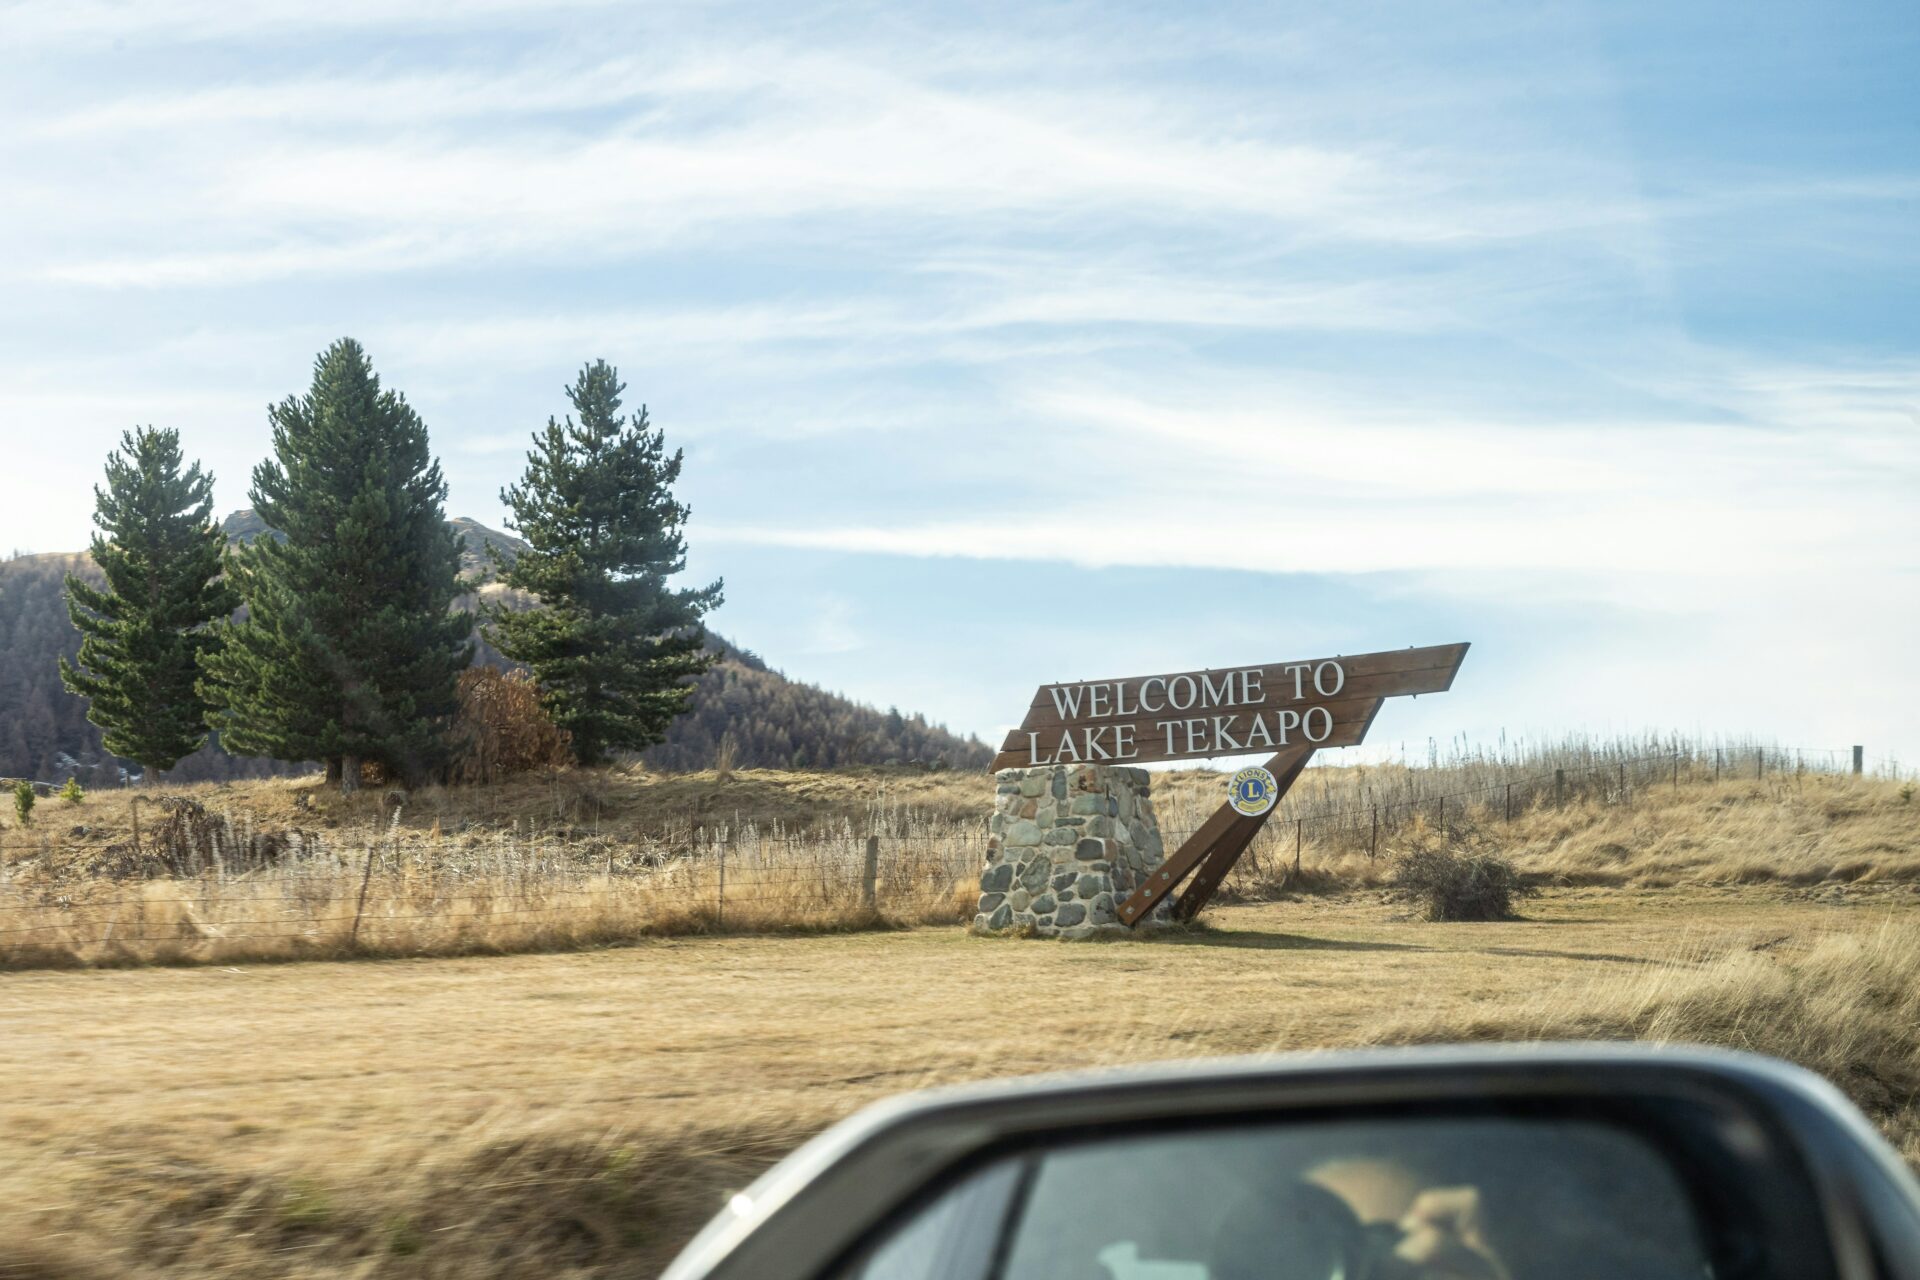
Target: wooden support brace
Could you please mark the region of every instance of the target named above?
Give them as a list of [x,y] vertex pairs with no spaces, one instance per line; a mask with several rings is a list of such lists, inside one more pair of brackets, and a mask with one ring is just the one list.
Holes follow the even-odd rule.
[[1229,806],[1223,805],[1172,854],[1148,874],[1146,881],[1116,909],[1121,923],[1132,926],[1147,915],[1155,905],[1173,891],[1239,818]]
[[[1199,899],[1202,904],[1217,886],[1219,877],[1234,864],[1273,810],[1253,818],[1243,817],[1224,802],[1178,849],[1148,875],[1147,880],[1117,908],[1120,921],[1130,927],[1148,915],[1152,909],[1218,849],[1221,855],[1217,868],[1208,875],[1209,885]],[[1286,748],[1265,762],[1278,785],[1274,809],[1314,751],[1310,746]]]
[[[1269,817],[1278,810],[1279,802],[1290,789],[1314,753],[1314,747],[1306,747],[1279,754],[1266,765],[1276,778],[1276,792],[1273,806],[1257,817],[1238,819],[1244,827],[1232,830],[1220,839],[1200,862],[1190,885],[1176,902],[1173,911],[1174,919],[1182,922],[1192,919],[1203,908]],[[1286,755],[1293,757],[1286,764],[1279,764]]]
[[1175,900],[1171,913],[1175,921],[1184,922],[1191,919],[1217,888],[1223,876],[1237,861],[1270,817],[1270,813],[1251,817],[1239,817],[1235,823],[1202,857],[1181,896]]

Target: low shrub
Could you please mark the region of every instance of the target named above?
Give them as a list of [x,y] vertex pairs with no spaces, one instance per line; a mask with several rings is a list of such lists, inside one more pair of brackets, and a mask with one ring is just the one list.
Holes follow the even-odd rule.
[[32,813],[35,801],[35,792],[31,783],[22,779],[16,783],[13,789],[14,804],[19,825],[25,828],[32,824]]
[[1429,921],[1492,921],[1514,919],[1513,901],[1534,894],[1508,859],[1493,853],[1465,853],[1443,847],[1410,850],[1395,857],[1389,877],[1393,896],[1419,905]]
[[70,805],[77,805],[83,802],[85,794],[84,790],[75,777],[70,776],[58,793],[59,797]]
[[458,783],[491,784],[514,774],[550,767],[563,767],[571,763],[568,734],[556,726],[540,702],[538,686],[527,672],[505,672],[481,665],[463,672],[458,682],[459,705],[451,736],[453,749],[452,778]]

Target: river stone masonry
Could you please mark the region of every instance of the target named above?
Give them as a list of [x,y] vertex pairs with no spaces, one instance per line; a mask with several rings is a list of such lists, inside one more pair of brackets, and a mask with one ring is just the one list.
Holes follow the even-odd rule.
[[[1044,936],[1083,938],[1104,932],[1127,932],[1115,909],[1164,859],[1164,848],[1150,796],[1150,775],[1143,769],[1084,763],[999,771],[975,928],[990,931],[1026,927]],[[1141,923],[1142,927],[1168,923],[1170,907],[1164,899]]]

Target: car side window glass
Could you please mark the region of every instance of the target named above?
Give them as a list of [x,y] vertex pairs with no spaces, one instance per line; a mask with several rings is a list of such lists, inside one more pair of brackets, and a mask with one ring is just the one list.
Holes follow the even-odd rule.
[[944,1191],[870,1247],[851,1268],[839,1271],[835,1280],[987,1280],[1007,1219],[1009,1207],[1020,1183],[1022,1162],[1010,1159],[983,1169]]
[[1057,1149],[1038,1156],[992,1280],[1354,1280],[1355,1276],[1463,1280],[1700,1280],[1711,1273],[1703,1229],[1673,1168],[1638,1135],[1579,1121],[1476,1118],[1224,1129],[1111,1139]]

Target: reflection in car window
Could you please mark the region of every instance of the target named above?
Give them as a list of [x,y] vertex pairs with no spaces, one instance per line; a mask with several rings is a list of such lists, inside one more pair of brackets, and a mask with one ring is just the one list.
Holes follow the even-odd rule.
[[[935,1200],[846,1280],[1411,1280],[1698,1280],[1711,1275],[1706,1244],[1683,1184],[1661,1156],[1634,1135],[1602,1124],[1571,1121],[1463,1118],[1254,1127],[1107,1140],[1070,1146],[1033,1156],[1022,1205],[1007,1213],[1018,1175],[1010,1161]],[[996,1245],[1001,1265],[989,1278]]]

